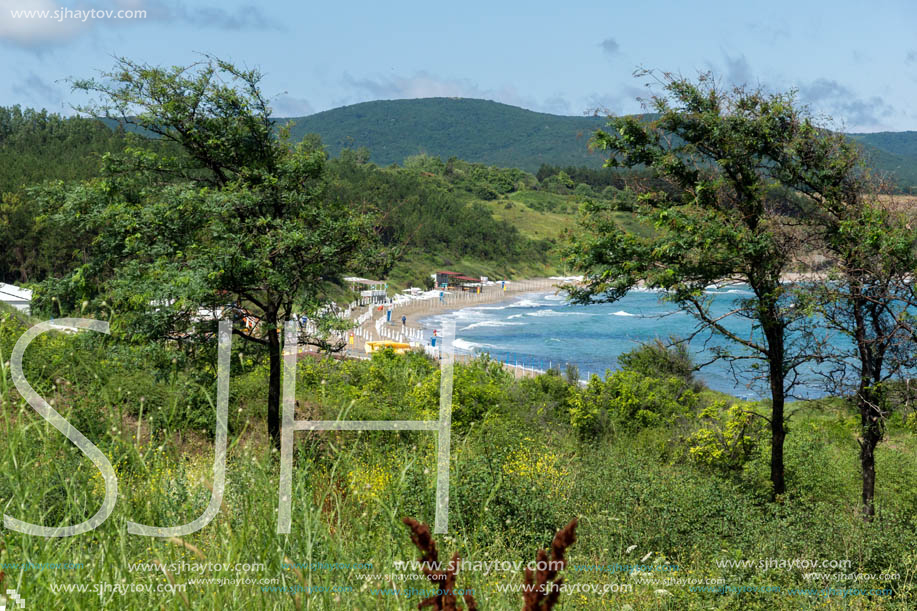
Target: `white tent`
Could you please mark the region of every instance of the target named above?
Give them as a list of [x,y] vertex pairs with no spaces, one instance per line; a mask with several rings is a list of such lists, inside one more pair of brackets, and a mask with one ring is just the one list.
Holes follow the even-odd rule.
[[32,295],[32,291],[27,289],[23,289],[14,285],[0,283],[0,303],[4,303],[22,311],[29,312]]

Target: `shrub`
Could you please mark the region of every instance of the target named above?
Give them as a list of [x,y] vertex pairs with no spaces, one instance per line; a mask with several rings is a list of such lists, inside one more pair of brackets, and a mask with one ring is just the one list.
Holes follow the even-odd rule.
[[753,455],[759,444],[763,430],[762,419],[738,404],[733,404],[726,410],[724,401],[716,401],[701,412],[698,417],[708,425],[698,430],[687,438],[690,456],[697,462],[711,468],[728,471],[741,470]]
[[595,193],[592,188],[588,185],[583,183],[578,183],[573,192],[574,195],[579,198],[590,198],[595,197]]
[[699,390],[704,386],[694,378],[694,364],[686,343],[671,337],[671,345],[665,344],[660,338],[618,356],[618,362],[622,369],[631,370],[648,377],[676,377],[693,386],[695,390]]
[[[508,393],[512,376],[500,363],[483,356],[472,361],[468,364],[455,364],[454,369],[452,411],[452,423],[455,431],[463,432],[474,422],[481,421],[488,412],[507,406],[511,402]],[[437,419],[439,414],[439,395],[441,371],[437,369],[411,390],[409,402],[417,413],[428,419]]]
[[672,376],[661,378],[651,377],[634,370],[622,370],[611,374],[607,372],[604,382],[596,375],[592,376],[585,388],[571,388],[569,400],[570,423],[582,438],[594,438],[618,429],[633,430],[661,425],[671,421],[674,417],[688,413],[697,405],[698,396],[682,379]]
[[557,419],[566,420],[568,415],[569,383],[562,376],[558,369],[549,369],[544,373],[533,378],[524,378],[518,381],[516,385],[519,394],[517,401],[520,406],[529,408],[536,414]]
[[557,174],[549,177],[542,181],[541,186],[544,190],[560,194],[568,194],[574,189],[575,185],[574,181],[564,172],[562,171]]
[[568,384],[573,385],[578,384],[579,380],[579,369],[577,365],[572,363],[567,363],[564,373],[564,376]]

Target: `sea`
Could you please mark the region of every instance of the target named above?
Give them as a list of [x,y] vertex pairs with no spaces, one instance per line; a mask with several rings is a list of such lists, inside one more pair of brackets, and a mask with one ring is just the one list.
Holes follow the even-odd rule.
[[[470,307],[429,316],[419,321],[429,339],[435,329],[439,333],[446,319],[455,321],[455,352],[467,354],[488,353],[493,360],[543,371],[551,367],[559,368],[563,373],[569,363],[578,367],[580,379],[588,379],[593,373],[602,377],[618,368],[618,356],[654,339],[687,338],[699,328],[695,318],[663,299],[663,292],[635,288],[617,302],[585,305],[568,304],[564,295],[549,293],[521,294],[504,302]],[[747,365],[753,361],[743,360],[735,367],[720,359],[702,367],[696,374],[709,388],[750,400],[769,397],[769,390],[759,368],[757,377]],[[712,312],[724,314],[737,306],[739,301],[753,296],[747,285],[710,286],[705,291],[712,296]],[[736,345],[719,335],[705,332],[692,338],[688,346],[697,364],[712,360],[716,347],[727,347],[736,353]],[[824,381],[814,370],[803,367],[794,394],[799,398],[815,398],[826,394]],[[754,337],[751,320],[730,316],[725,326],[742,337]]]

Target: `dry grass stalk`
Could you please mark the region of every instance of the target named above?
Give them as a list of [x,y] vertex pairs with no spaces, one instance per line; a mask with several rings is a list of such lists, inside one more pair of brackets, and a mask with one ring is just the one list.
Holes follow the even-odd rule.
[[545,549],[541,549],[536,553],[537,569],[535,575],[530,568],[525,568],[525,582],[526,586],[523,590],[524,603],[523,611],[540,611],[553,609],[559,598],[563,578],[556,578],[557,574],[566,564],[564,557],[565,552],[575,541],[575,531],[578,520],[574,518],[569,524],[557,532],[552,542],[550,563]]
[[[284,556],[284,562],[288,567],[297,577],[299,581],[305,589],[308,593],[308,585],[302,573],[294,564],[288,556]],[[296,609],[302,609],[302,604],[299,595],[294,595],[293,599]]]
[[162,571],[166,577],[173,588],[173,592],[177,592],[181,597],[185,604],[185,608],[190,608],[190,602],[187,596],[184,591],[175,588],[176,584],[175,580],[171,573],[167,570],[164,564],[157,559],[153,561]]
[[[460,609],[456,596],[451,593],[455,591],[455,581],[460,558],[459,554],[455,553],[452,558],[452,562],[443,571],[439,563],[437,550],[429,526],[406,516],[403,521],[411,530],[411,540],[423,555],[418,560],[423,563],[423,571],[439,593],[425,599],[418,604],[418,608],[431,607],[436,611],[456,611]],[[468,611],[477,611],[478,607],[475,598],[470,594],[464,594],[463,598]]]
[[170,537],[165,540],[171,543],[185,548],[189,550],[197,556],[200,560],[206,560],[206,556],[204,554],[199,548],[188,542],[176,537]]

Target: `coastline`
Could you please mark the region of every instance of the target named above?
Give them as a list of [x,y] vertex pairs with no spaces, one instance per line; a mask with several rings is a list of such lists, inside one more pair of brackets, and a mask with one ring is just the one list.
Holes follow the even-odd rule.
[[[375,340],[390,340],[418,345],[429,354],[435,357],[431,350],[429,332],[432,327],[429,323],[425,325],[420,321],[439,314],[495,303],[510,302],[520,295],[536,293],[547,294],[558,294],[563,285],[575,282],[578,278],[551,277],[532,279],[507,283],[505,292],[499,284],[483,287],[483,293],[448,293],[444,302],[428,293],[426,298],[404,300],[382,306],[381,310],[376,306],[370,309],[371,315],[360,327],[347,351],[348,356],[366,359],[365,342]],[[817,272],[789,272],[781,275],[781,282],[788,283],[822,281],[826,279],[826,274]],[[513,371],[516,377],[527,377],[537,375],[544,372],[530,364],[518,365],[503,363],[504,367]],[[740,279],[729,278],[716,283],[719,287],[736,284],[745,284]],[[459,352],[454,355],[457,362],[471,360],[475,355]],[[392,311],[391,322],[384,322],[388,308]],[[366,313],[365,306],[355,311],[354,316]],[[406,325],[402,327],[401,316],[406,316]]]
[[563,280],[556,278],[545,278],[521,281],[508,284],[505,291],[498,287],[485,287],[489,289],[493,288],[497,290],[486,290],[480,294],[467,294],[468,299],[458,299],[452,302],[440,303],[436,299],[431,302],[418,300],[405,306],[396,306],[395,310],[398,314],[398,320],[394,321],[395,315],[393,311],[393,327],[400,322],[400,315],[408,316],[407,327],[422,330],[423,326],[418,323],[418,319],[446,312],[460,310],[465,308],[496,303],[509,300],[514,296],[535,292],[556,293]]
[[[372,313],[369,319],[360,326],[355,334],[353,345],[348,346],[348,355],[359,358],[365,355],[364,342],[381,339],[386,339],[400,335],[402,330],[401,317],[405,315],[408,333],[420,333],[426,328],[418,322],[423,318],[455,310],[507,301],[518,295],[535,292],[556,293],[561,285],[570,282],[569,278],[553,277],[507,282],[505,290],[499,284],[483,287],[482,293],[447,293],[443,302],[439,298],[415,299],[384,305],[380,311],[376,305],[369,308]],[[386,319],[386,311],[390,307],[392,311],[391,322],[379,323],[380,319]],[[389,336],[380,338],[376,328],[380,328]],[[354,315],[364,314],[368,309],[360,308]],[[460,354],[455,357],[460,360],[466,356]]]

